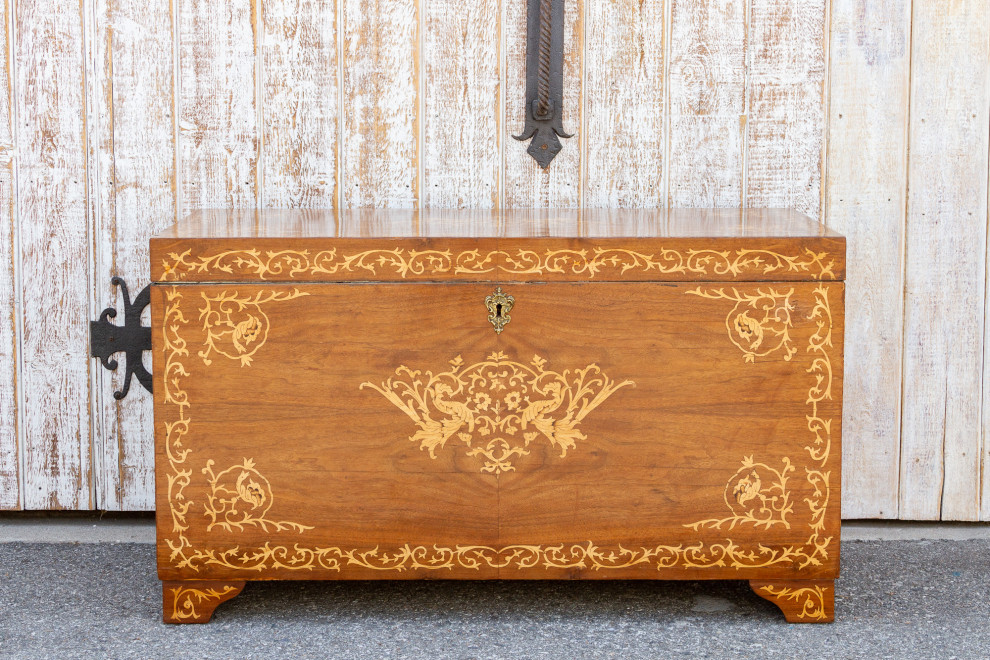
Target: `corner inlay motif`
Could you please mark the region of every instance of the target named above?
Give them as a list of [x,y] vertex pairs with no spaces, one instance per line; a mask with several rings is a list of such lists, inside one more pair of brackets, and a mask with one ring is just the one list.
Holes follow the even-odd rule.
[[800,603],[803,608],[797,618],[812,620],[824,620],[828,618],[825,607],[825,603],[828,587],[818,586],[800,588],[778,587],[768,585],[758,588],[774,600],[778,601],[787,600]]
[[742,293],[736,288],[705,289],[699,287],[686,293],[710,299],[723,299],[735,302],[734,306],[727,315],[725,323],[729,338],[743,353],[745,362],[755,362],[757,357],[766,357],[779,351],[785,361],[789,361],[797,351],[793,344],[789,333],[792,327],[791,313],[793,309],[791,299],[793,288],[783,292],[770,288],[758,289],[756,293]]
[[233,597],[241,589],[229,585],[220,590],[212,588],[203,589],[190,587],[179,587],[171,588],[172,615],[169,622],[174,623],[199,620],[201,615],[196,608],[205,604],[210,613],[215,606],[211,601],[223,602],[228,596]]
[[790,492],[787,486],[788,474],[794,470],[789,458],[784,456],[782,469],[777,470],[765,464],[754,462],[752,457],[746,457],[742,462],[742,466],[727,483],[724,493],[724,501],[733,515],[722,518],[702,520],[685,526],[697,530],[704,528],[719,529],[726,527],[731,530],[738,524],[751,523],[756,527],[768,529],[778,523],[789,530],[790,526],[785,517],[793,511]]
[[808,317],[817,326],[805,350],[813,356],[807,371],[813,377],[808,396],[808,427],[814,438],[805,448],[810,461],[803,467],[814,492],[804,500],[811,514],[810,535],[804,543],[772,547],[742,547],[730,538],[718,543],[691,542],[674,545],[620,546],[600,547],[592,541],[543,545],[512,545],[500,547],[469,545],[403,545],[390,549],[267,543],[260,546],[234,545],[225,549],[196,548],[187,536],[189,510],[195,503],[184,494],[193,471],[187,466],[192,449],[187,446],[191,403],[181,381],[190,375],[183,364],[190,354],[181,331],[190,324],[180,310],[181,294],[176,286],[167,292],[163,326],[163,404],[173,412],[166,415],[164,448],[169,467],[167,489],[172,534],[163,538],[170,550],[169,560],[173,568],[196,570],[207,567],[252,572],[267,570],[297,571],[319,569],[339,571],[348,566],[384,571],[510,568],[613,570],[641,566],[656,570],[671,568],[744,568],[820,566],[827,559],[832,537],[825,537],[825,518],[830,496],[830,472],[825,470],[831,450],[831,419],[819,417],[818,404],[831,398],[832,368],[829,350],[832,346],[832,316],[826,287],[820,285],[814,292],[815,303]]
[[219,528],[229,532],[236,530],[241,531],[247,526],[257,527],[265,531],[281,531],[289,529],[300,532],[314,528],[290,521],[271,521],[266,516],[272,506],[274,498],[270,483],[256,468],[253,459],[246,459],[242,462],[217,473],[212,469],[215,463],[211,458],[201,472],[208,477],[210,489],[205,506],[205,515],[211,519],[206,531]]
[[225,290],[215,296],[208,296],[205,292],[200,293],[205,303],[199,313],[206,336],[206,349],[198,353],[206,365],[213,363],[210,357],[213,351],[230,359],[240,361],[241,366],[249,366],[255,353],[266,343],[270,325],[269,319],[262,308],[266,303],[290,300],[310,294],[296,290],[289,292],[262,292],[249,296]]
[[465,366],[460,354],[451,361],[449,370],[436,373],[414,370],[404,365],[395,368],[395,376],[379,385],[365,381],[359,387],[374,389],[410,418],[420,429],[408,438],[435,459],[437,450],[443,449],[453,437],[467,448],[466,455],[485,461],[479,471],[498,474],[515,470],[510,459],[530,454],[529,445],[537,439],[545,440],[563,456],[588,437],[577,428],[586,416],[622,387],[635,385],[631,380],[617,382],[606,376],[596,364],[572,371],[558,372],[546,369],[546,359],[535,355],[528,365],[513,360],[501,352],[495,352],[482,361]]

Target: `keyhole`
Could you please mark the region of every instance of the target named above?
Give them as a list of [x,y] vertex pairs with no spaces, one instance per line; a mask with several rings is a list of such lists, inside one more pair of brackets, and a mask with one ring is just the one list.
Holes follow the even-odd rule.
[[500,303],[496,305],[496,316],[499,318],[503,317],[502,316],[502,303],[501,305]]

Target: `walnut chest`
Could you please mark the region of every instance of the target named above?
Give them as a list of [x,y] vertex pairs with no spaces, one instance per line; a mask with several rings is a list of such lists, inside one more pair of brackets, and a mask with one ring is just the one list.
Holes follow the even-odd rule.
[[215,211],[197,213],[151,240],[159,578],[163,580],[166,622],[203,622],[249,580],[448,578],[487,579],[742,579],[796,622],[831,621],[839,555],[844,239],[805,217],[787,210],[543,212]]

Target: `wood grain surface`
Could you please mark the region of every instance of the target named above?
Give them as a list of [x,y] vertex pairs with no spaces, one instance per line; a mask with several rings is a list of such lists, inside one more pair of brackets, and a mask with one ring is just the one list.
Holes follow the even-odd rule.
[[[986,322],[987,313],[984,313],[984,351],[983,376],[984,381],[982,407],[982,436],[983,442],[981,458],[981,507],[980,520],[985,521],[990,519],[990,471],[985,470],[982,466],[986,465],[986,453],[990,451],[990,401],[990,387],[987,387],[987,382],[990,372],[990,357],[986,353],[986,348],[990,342],[990,323]],[[988,231],[990,231],[990,167],[988,167]],[[990,311],[990,288],[986,283],[988,300],[985,309]],[[988,250],[987,259],[990,264],[990,250]],[[988,273],[990,273],[990,265],[988,266]],[[987,131],[990,133],[990,126]]]
[[828,623],[834,621],[835,614],[834,609],[834,580],[751,580],[750,585],[754,593],[778,606],[789,623]]
[[911,1],[864,4],[856,0],[837,0],[831,4],[830,78],[831,84],[828,142],[828,176],[826,188],[829,226],[847,236],[850,267],[847,276],[847,362],[857,367],[847,370],[844,415],[844,452],[843,515],[850,518],[897,518],[899,514],[901,399],[905,214],[907,188],[908,138],[907,127],[910,71]]
[[[152,239],[153,276],[158,282],[280,281],[300,282],[379,281],[528,281],[534,277],[570,281],[707,281],[842,280],[845,273],[844,240],[799,214],[784,210],[754,212],[689,210],[644,214],[638,211],[558,212],[553,214],[474,212],[421,212],[413,223],[401,212],[313,212],[299,213],[260,210],[249,212],[210,212],[195,214]],[[698,235],[698,228],[710,229],[710,236]],[[423,225],[435,228],[424,237]],[[576,237],[579,229],[589,237]]]
[[222,603],[238,595],[245,586],[245,581],[224,582],[199,580],[188,580],[184,581],[166,581],[162,583],[163,609],[163,622],[169,624],[192,623],[205,623],[209,622],[216,608]]
[[506,284],[516,301],[503,334],[493,332],[484,303],[494,283],[370,284],[155,284],[153,293],[155,350],[159,577],[165,579],[462,578],[833,578],[838,566],[842,359],[842,283],[666,283]]
[[421,60],[419,54],[422,18],[420,0],[339,0],[343,5],[343,56],[342,75],[343,95],[349,105],[342,112],[342,182],[341,203],[346,207],[391,207],[406,208],[418,206],[421,198],[420,185]]
[[[583,199],[585,206],[594,208],[649,207],[663,206],[664,147],[665,88],[664,65],[666,42],[665,3],[661,0],[622,0],[617,2],[588,2],[587,7],[585,82],[582,96],[585,116],[582,128],[584,155]],[[621,77],[616,75],[617,70],[624,71]]]
[[[525,2],[490,1],[456,8],[439,0],[295,0],[288,2],[178,0],[158,6],[126,0],[86,0],[77,4],[30,1],[5,4],[5,88],[10,130],[0,144],[0,263],[0,315],[11,321],[0,334],[0,431],[0,507],[139,509],[151,506],[147,403],[138,392],[119,405],[110,397],[120,378],[85,365],[87,321],[116,297],[108,277],[122,273],[138,290],[146,281],[144,238],[186,211],[215,206],[369,207],[710,205],[793,206],[823,219],[850,236],[851,310],[848,343],[856,370],[847,381],[847,516],[990,519],[990,472],[983,469],[987,412],[984,311],[986,262],[979,196],[990,169],[979,154],[990,130],[985,89],[985,7],[972,1],[920,7],[909,2],[682,0],[598,3],[568,0],[565,127],[577,134],[544,174],[511,136],[521,129]],[[965,355],[933,338],[941,322],[974,341]],[[448,220],[436,215],[428,226],[411,214],[408,221],[426,235],[447,232]],[[546,216],[547,233],[563,226]]]
[[19,289],[15,269],[15,232],[17,213],[16,190],[17,165],[14,136],[13,89],[10,79],[10,31],[12,14],[10,0],[4,0],[3,5],[0,48],[5,63],[0,81],[0,131],[0,318],[4,319],[0,325],[0,510],[12,510],[20,508],[18,425],[17,346],[16,336],[17,312],[15,305],[16,293]]
[[670,108],[667,184],[667,203],[672,207],[738,206],[745,203],[743,191],[747,111],[747,66],[748,4],[743,0],[671,0],[670,66],[668,77]]
[[424,103],[423,130],[423,206],[435,208],[491,208],[499,206],[502,144],[502,88],[500,76],[502,28],[502,4],[497,0],[480,0],[470,3],[447,0],[429,0],[424,3],[423,33]]
[[85,128],[83,6],[77,3],[70,8],[53,0],[18,1],[13,19],[17,35],[13,47],[15,114],[18,118],[17,151],[18,261],[21,291],[20,330],[21,367],[19,376],[23,405],[21,437],[22,503],[25,509],[87,509],[93,506],[90,428],[88,320],[90,316],[89,243],[93,231],[87,205],[87,136]]
[[[89,54],[87,75],[90,115],[90,182],[98,196],[89,195],[94,222],[93,251],[93,315],[109,306],[124,310],[122,293],[110,284],[113,276],[123,277],[132,288],[129,295],[134,299],[149,279],[148,238],[173,222],[176,217],[172,18],[167,6],[147,6],[101,0],[92,4],[92,20],[87,24],[93,32],[93,51]],[[94,370],[92,408],[95,496],[98,508],[109,510],[143,510],[153,507],[153,451],[146,439],[152,434],[152,401],[138,389],[120,402],[111,395],[124,387],[124,371]]]
[[787,2],[767,2],[753,0],[749,6],[748,61],[748,116],[746,146],[746,205],[756,207],[785,207],[794,208],[815,218],[821,217],[825,122],[826,28],[827,5],[819,0],[794,0]]
[[910,146],[906,239],[908,259],[905,281],[903,402],[900,511],[912,519],[976,519],[980,513],[982,456],[981,401],[985,300],[987,197],[988,135],[990,128],[990,85],[986,73],[990,64],[986,35],[990,29],[990,6],[983,2],[964,1],[950,4],[916,4],[913,17]]
[[260,2],[262,39],[260,47],[262,71],[259,104],[262,130],[261,187],[261,204],[274,207],[328,208],[338,204],[338,145],[340,107],[338,74],[339,56],[338,52],[337,5],[339,0],[294,0],[290,2]]
[[256,0],[233,0],[229,2],[215,2],[211,0],[176,0],[179,59],[177,73],[179,132],[178,141],[182,207],[193,209],[220,206],[254,206],[259,203],[261,194],[259,161],[261,150],[261,137],[257,91],[260,57],[257,43],[260,26]]

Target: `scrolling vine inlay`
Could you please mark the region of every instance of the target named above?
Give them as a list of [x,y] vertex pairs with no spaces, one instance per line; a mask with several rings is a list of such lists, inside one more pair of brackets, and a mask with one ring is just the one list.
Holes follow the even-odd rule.
[[735,288],[704,289],[699,287],[686,293],[710,299],[725,299],[736,303],[726,317],[726,327],[730,339],[744,354],[745,362],[755,362],[757,357],[766,357],[778,351],[782,353],[783,359],[789,361],[798,350],[793,346],[789,333],[792,327],[791,313],[793,309],[791,299],[793,288],[783,293],[771,288],[758,290],[755,294],[741,292]]
[[801,605],[802,609],[797,615],[798,619],[817,620],[824,620],[829,618],[826,610],[825,601],[829,587],[818,585],[810,587],[795,588],[785,587],[777,587],[773,585],[767,585],[759,588],[769,600],[780,601],[786,600],[796,602]]
[[546,369],[546,360],[535,355],[528,365],[512,360],[502,352],[494,352],[485,360],[465,366],[460,354],[450,361],[451,369],[435,374],[400,365],[393,376],[379,386],[371,382],[362,383],[359,389],[372,388],[412,419],[419,429],[410,439],[436,459],[436,450],[441,449],[454,437],[467,447],[466,456],[484,459],[481,472],[499,473],[516,470],[510,459],[529,454],[528,446],[538,438],[543,438],[565,458],[567,451],[587,438],[577,427],[587,415],[622,387],[634,385],[633,381],[616,382],[606,376],[595,363],[580,370],[557,372]]
[[785,518],[793,511],[793,505],[790,500],[790,492],[787,486],[788,474],[794,470],[789,458],[784,456],[782,469],[777,470],[765,464],[754,462],[753,457],[746,457],[742,462],[742,466],[727,483],[724,493],[724,500],[733,515],[722,518],[704,520],[685,525],[696,530],[703,528],[722,529],[725,525],[729,530],[739,524],[750,523],[757,527],[769,528],[779,524],[789,529],[790,525]]
[[738,277],[745,275],[762,276],[784,273],[806,273],[816,280],[835,279],[835,261],[829,254],[805,249],[801,254],[789,255],[769,250],[748,249],[730,250],[661,248],[649,253],[629,249],[597,246],[589,249],[559,249],[540,252],[529,249],[501,250],[464,250],[456,252],[449,249],[414,250],[401,248],[368,250],[349,254],[339,254],[337,248],[312,253],[308,250],[263,251],[256,249],[233,249],[206,255],[194,255],[191,249],[171,253],[161,262],[160,281],[182,281],[193,275],[200,277],[242,275],[262,279],[331,278],[354,274],[366,276],[407,278],[413,276],[449,274],[474,275],[498,272],[511,275],[532,275],[567,274],[592,279],[606,271],[654,273],[658,275],[684,275]]
[[234,586],[226,585],[222,589],[212,588],[176,587],[170,588],[171,605],[171,615],[168,622],[173,623],[188,621],[196,621],[202,618],[202,610],[212,611],[216,604],[234,596],[242,589]]
[[211,519],[206,531],[218,528],[228,531],[241,530],[248,526],[257,527],[265,531],[280,531],[288,529],[301,532],[315,528],[290,521],[271,521],[266,517],[274,501],[274,495],[269,481],[256,468],[254,461],[246,458],[243,462],[216,473],[212,470],[215,463],[211,458],[201,472],[208,477],[210,489],[205,506],[205,515]]
[[205,303],[200,312],[203,328],[207,335],[205,341],[206,349],[198,353],[206,365],[213,363],[209,356],[214,352],[233,360],[239,360],[242,366],[249,366],[255,353],[266,343],[270,325],[269,319],[261,307],[267,303],[290,300],[310,294],[296,290],[289,292],[259,292],[253,296],[225,290],[214,296],[208,296],[204,291],[201,295]]

